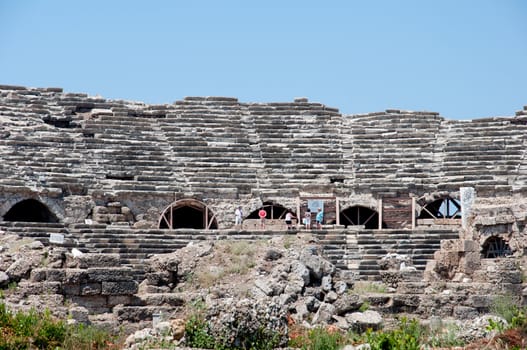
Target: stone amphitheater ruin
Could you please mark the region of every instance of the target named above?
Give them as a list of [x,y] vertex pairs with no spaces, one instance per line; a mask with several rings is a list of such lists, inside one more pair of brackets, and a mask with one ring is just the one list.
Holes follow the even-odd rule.
[[[400,294],[418,295],[420,300],[392,297],[390,303],[410,312],[438,308],[444,316],[479,313],[489,307],[488,296],[499,290],[523,297],[523,272],[527,230],[527,107],[513,115],[469,120],[447,120],[437,113],[396,110],[346,116],[336,109],[301,98],[285,103],[244,103],[230,97],[187,97],[172,104],[154,105],[64,92],[59,88],[34,88],[0,85],[0,229],[5,233],[36,239],[47,245],[55,245],[110,257],[105,263],[128,267],[132,272],[108,287],[105,299],[117,289],[116,297],[134,294],[136,289],[129,279],[141,280],[145,259],[154,254],[173,252],[193,241],[233,239],[257,240],[306,231],[301,224],[288,233],[282,220],[288,209],[303,218],[308,207],[324,206],[324,227],[310,230],[322,247],[325,257],[356,280],[390,281]],[[403,254],[417,270],[406,279],[391,275],[382,258]],[[422,296],[434,280],[453,294],[433,293],[426,301]],[[234,210],[240,205],[245,213],[242,227],[234,227]],[[263,207],[269,215],[265,229],[259,228],[257,212]],[[99,299],[96,306],[110,308],[128,299],[113,301]],[[77,288],[78,297],[94,298],[94,293],[84,293]],[[50,244],[50,237],[65,242]]]

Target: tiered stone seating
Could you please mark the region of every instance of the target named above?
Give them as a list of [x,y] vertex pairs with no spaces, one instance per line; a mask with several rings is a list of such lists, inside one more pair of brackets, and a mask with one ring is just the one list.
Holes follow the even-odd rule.
[[41,242],[45,245],[49,245],[50,234],[59,234],[64,236],[64,244],[60,245],[68,248],[79,247],[80,245],[77,237],[71,234],[67,226],[61,223],[51,223],[29,222],[0,222],[0,231],[4,231],[4,234],[12,234],[33,239]]
[[501,118],[487,118],[470,121],[459,121],[455,123],[449,122],[443,132],[446,142],[442,151],[443,156],[440,173],[441,179],[438,184],[438,189],[456,189],[463,186],[473,186],[480,195],[506,193],[511,193],[514,178],[525,154],[525,147],[527,127],[511,124],[509,119]]
[[84,145],[78,137],[79,130],[67,115],[67,111],[55,101],[59,89],[44,90],[40,89],[18,89],[11,91],[4,91],[0,87],[0,98],[2,102],[0,113],[2,127],[9,130],[9,137],[0,138],[0,150],[3,164],[2,169],[6,170],[1,174],[0,184],[7,187],[16,186],[29,186],[59,189],[66,194],[81,194],[86,192],[86,188],[92,185],[91,178],[84,169],[82,156]]
[[258,169],[262,165],[254,156],[251,143],[245,130],[241,108],[237,100],[232,98],[214,97],[201,98],[195,97],[188,97],[182,101],[177,101],[165,119],[159,121],[159,126],[169,144],[173,157],[172,167],[185,179],[189,190],[198,193],[216,193],[224,197],[231,198],[237,193],[250,194],[252,189],[258,187],[257,174]]
[[15,192],[18,187],[46,189],[71,194],[85,194],[95,190],[124,192],[189,193],[210,198],[232,199],[264,193],[279,193],[283,196],[293,196],[301,192],[371,193],[376,197],[393,197],[410,192],[419,194],[439,190],[457,191],[460,186],[475,186],[479,192],[504,194],[526,190],[527,183],[525,108],[512,118],[490,118],[471,121],[446,121],[436,113],[392,110],[361,115],[343,116],[335,109],[301,99],[288,103],[239,103],[236,98],[216,97],[190,97],[171,105],[147,105],[135,102],[109,100],[76,93],[64,93],[58,88],[41,89],[7,86],[0,86],[0,152],[4,166],[0,168],[0,186]]
[[386,112],[344,117],[342,133],[346,172],[352,173],[354,177],[347,180],[347,186],[359,192],[376,193],[386,196],[395,196],[398,192],[421,191],[429,186],[428,181],[430,173],[434,171],[434,146],[442,118],[437,113],[427,112],[414,112],[394,110],[387,110]]
[[87,152],[90,156],[85,163],[92,169],[104,189],[108,189],[120,191],[181,191],[183,180],[174,174],[171,150],[168,143],[164,138],[164,133],[157,127],[157,119],[165,114],[157,114],[139,111],[129,107],[112,107],[111,114],[107,112],[85,121],[83,133],[93,136],[86,140]]
[[304,98],[291,103],[252,104],[247,106],[254,128],[254,133],[259,144],[260,155],[264,163],[272,188],[287,191],[317,182],[325,184],[330,184],[330,178],[341,173],[342,169],[342,154],[340,138],[340,126],[338,110],[330,108],[318,103],[309,103]]

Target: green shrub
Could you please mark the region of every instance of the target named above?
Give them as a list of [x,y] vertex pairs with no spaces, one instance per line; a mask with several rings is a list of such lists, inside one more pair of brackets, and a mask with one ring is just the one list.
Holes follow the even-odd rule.
[[424,336],[424,329],[417,320],[412,320],[408,321],[406,318],[402,318],[399,326],[397,329],[389,331],[380,331],[374,332],[369,329],[366,333],[366,340],[370,345],[372,350],[418,350],[421,348],[420,343]]
[[460,328],[456,324],[450,323],[445,324],[441,323],[438,327],[434,328],[428,327],[426,341],[423,342],[433,348],[438,347],[449,347],[460,346],[464,345],[464,342],[458,338]]
[[359,309],[360,312],[364,312],[368,310],[369,310],[370,306],[371,306],[369,302],[367,301],[366,301],[362,303]]
[[190,317],[185,326],[185,337],[186,345],[190,347],[196,348],[213,349],[215,343],[214,338],[210,335],[210,331],[208,323],[201,317],[196,314]]
[[301,333],[297,330],[297,334],[291,337],[288,346],[294,348],[300,348],[304,350],[336,350],[347,344],[348,339],[347,335],[337,331],[318,327]]
[[[520,307],[520,302],[519,298],[514,296],[508,295],[501,295],[495,297],[490,307],[490,312],[495,315],[501,317],[506,320],[508,324],[508,328],[522,328],[527,326],[527,311],[524,307]],[[493,325],[488,324],[492,327]]]
[[26,312],[19,311],[14,314],[7,310],[6,305],[0,302],[0,350],[23,349],[56,349],[75,350],[110,349],[114,346],[112,342],[116,340],[106,332],[90,326],[81,325],[68,325],[63,321],[54,319],[48,309],[40,314],[33,309]]

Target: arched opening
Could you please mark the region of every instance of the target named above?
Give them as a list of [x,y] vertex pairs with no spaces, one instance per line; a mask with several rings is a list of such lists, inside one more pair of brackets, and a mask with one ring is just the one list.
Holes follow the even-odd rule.
[[[361,206],[353,206],[343,210],[339,214],[340,220],[340,224],[345,226],[362,225],[367,229],[379,229],[379,217],[378,212],[369,208]],[[387,227],[383,222],[382,227]]]
[[461,219],[461,205],[459,201],[450,197],[444,197],[427,204],[423,207],[419,216],[418,219]]
[[4,221],[38,222],[42,222],[55,223],[59,221],[58,219],[45,205],[38,201],[33,199],[26,199],[14,205],[4,216]]
[[202,229],[216,229],[218,228],[216,216],[204,203],[193,199],[183,199],[175,202],[166,208],[160,218],[159,223],[159,229],[177,229],[181,228]]
[[287,212],[287,208],[284,207],[280,205],[271,203],[272,202],[264,202],[264,205],[250,213],[246,218],[247,219],[259,219],[259,218],[258,214],[259,210],[263,208],[265,210],[267,214],[266,219],[284,219],[285,215]]
[[483,245],[482,250],[482,258],[497,258],[511,255],[512,251],[507,241],[506,241],[500,237],[496,236],[492,236],[487,239]]

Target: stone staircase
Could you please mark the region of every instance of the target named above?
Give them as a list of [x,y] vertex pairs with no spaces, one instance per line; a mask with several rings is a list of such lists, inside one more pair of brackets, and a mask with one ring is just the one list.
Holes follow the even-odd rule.
[[395,253],[403,255],[408,255],[411,259],[413,264],[418,270],[423,271],[428,260],[432,260],[434,252],[439,250],[441,241],[447,239],[458,239],[459,235],[457,230],[451,230],[446,229],[440,230],[366,230],[358,232],[355,238],[357,246],[356,247],[356,260],[349,259],[349,268],[356,271],[362,280],[380,280],[380,272],[378,261],[384,256],[389,253]]
[[[215,240],[267,240],[278,235],[283,235],[284,231],[252,231],[218,230],[211,231],[187,229],[171,230],[159,230],[155,229],[141,230],[109,225],[97,225],[73,224],[68,226],[58,223],[0,222],[0,229],[7,234],[13,234],[38,240],[48,246],[50,232],[65,235],[65,248],[77,248],[84,252],[107,254],[119,254],[121,264],[132,267],[137,278],[141,279],[144,274],[143,268],[144,260],[154,254],[169,253],[185,246],[191,241]],[[441,240],[458,238],[457,230],[397,230],[330,229],[311,231],[323,247],[324,255],[339,268],[356,272],[361,280],[380,280],[378,261],[388,253],[395,253],[409,255],[418,270],[424,270],[427,261],[433,258],[434,252],[439,249]],[[298,231],[294,230],[289,233],[293,236]]]
[[64,242],[61,246],[68,248],[72,248],[81,246],[78,241],[78,237],[71,234],[69,228],[65,225],[61,223],[22,222],[8,222],[2,221],[0,224],[0,231],[4,232],[1,234],[12,234],[33,239],[41,242],[45,245],[49,245],[50,234],[59,234],[64,236]]

